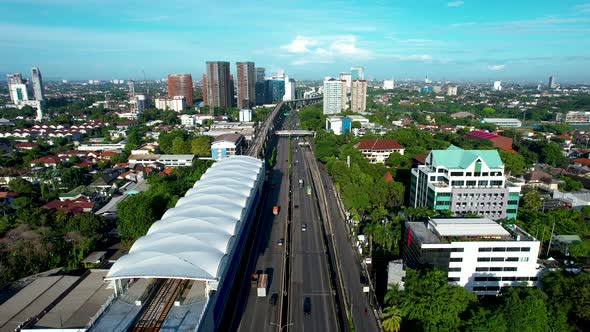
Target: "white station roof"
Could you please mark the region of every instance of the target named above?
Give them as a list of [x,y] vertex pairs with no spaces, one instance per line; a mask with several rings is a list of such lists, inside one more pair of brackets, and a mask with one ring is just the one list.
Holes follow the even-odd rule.
[[242,221],[248,217],[248,202],[263,175],[263,162],[255,158],[244,156],[235,156],[218,161],[212,165],[176,205],[165,213],[162,218],[151,226],[146,235],[138,239],[131,248],[128,254],[123,256],[114,263],[106,277],[107,280],[133,278],[170,278],[219,281],[228,255],[231,251],[236,238],[242,228]]

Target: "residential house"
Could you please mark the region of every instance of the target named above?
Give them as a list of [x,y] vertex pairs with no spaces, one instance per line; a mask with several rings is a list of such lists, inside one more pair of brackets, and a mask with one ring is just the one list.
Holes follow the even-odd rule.
[[403,155],[405,150],[403,146],[401,146],[397,140],[393,139],[361,139],[354,147],[360,150],[364,157],[369,160],[369,162],[374,164],[379,163],[384,163],[390,155],[390,154],[395,152]]

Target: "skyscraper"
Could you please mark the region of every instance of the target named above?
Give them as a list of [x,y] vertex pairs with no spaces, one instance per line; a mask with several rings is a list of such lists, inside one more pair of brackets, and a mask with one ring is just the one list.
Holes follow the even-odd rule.
[[185,96],[186,105],[190,108],[193,104],[193,93],[192,78],[191,74],[169,74],[167,81],[167,89],[169,97],[180,96]]
[[34,96],[36,100],[40,101],[44,100],[43,86],[42,77],[41,73],[38,67],[32,67],[32,82],[33,86]]
[[253,107],[255,103],[255,89],[256,75],[254,62],[236,62],[237,84],[237,104],[238,108],[243,109]]
[[495,81],[493,86],[493,90],[496,91],[500,91],[502,90],[501,81]]
[[550,76],[548,82],[548,89],[552,89],[556,88],[556,82],[554,76]]
[[367,81],[363,80],[356,80],[352,82],[351,95],[351,112],[365,112],[366,110]]
[[283,101],[295,100],[295,80],[285,75],[284,80],[285,89],[285,93],[283,97]]
[[343,106],[343,102],[346,106],[346,101],[342,98],[346,96],[346,82],[339,79],[331,78],[325,78],[323,85],[323,114],[338,114],[342,112]]
[[255,68],[256,76],[256,82],[264,82],[265,78],[265,68],[261,67],[257,67]]
[[222,61],[208,61],[206,64],[206,86],[204,86],[204,94],[206,90],[206,97],[207,105],[213,108],[216,107],[222,107],[224,108],[231,107],[233,93],[230,80],[230,63]]
[[349,91],[351,89],[351,85],[352,79],[351,73],[340,73],[340,80],[346,81],[346,86]]
[[18,105],[19,102],[29,100],[27,88],[26,84],[23,83],[22,75],[19,73],[14,73],[12,74],[7,74],[7,80],[10,97],[13,104]]
[[358,66],[356,67],[351,67],[351,79],[352,81],[357,80],[364,80],[364,67]]

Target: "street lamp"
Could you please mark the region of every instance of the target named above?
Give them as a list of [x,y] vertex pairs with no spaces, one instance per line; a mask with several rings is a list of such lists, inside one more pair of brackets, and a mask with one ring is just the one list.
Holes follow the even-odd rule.
[[274,325],[275,326],[280,327],[280,328],[279,332],[281,332],[284,330],[282,329],[288,326],[294,325],[293,323],[289,323],[285,325],[281,326],[278,324],[271,322],[270,321],[270,325]]

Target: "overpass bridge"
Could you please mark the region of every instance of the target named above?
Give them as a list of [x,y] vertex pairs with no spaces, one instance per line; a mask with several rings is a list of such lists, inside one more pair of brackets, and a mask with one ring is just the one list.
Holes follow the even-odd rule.
[[274,133],[278,136],[283,137],[287,136],[288,137],[309,136],[315,136],[315,132],[314,131],[302,130],[279,130]]
[[324,98],[320,96],[320,97],[297,99],[289,101],[283,101],[276,105],[271,113],[259,128],[255,137],[246,151],[246,155],[258,158],[262,157],[267,145],[268,140],[271,136],[274,125],[280,114],[286,110],[297,109],[313,104],[321,102]]

